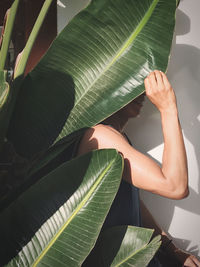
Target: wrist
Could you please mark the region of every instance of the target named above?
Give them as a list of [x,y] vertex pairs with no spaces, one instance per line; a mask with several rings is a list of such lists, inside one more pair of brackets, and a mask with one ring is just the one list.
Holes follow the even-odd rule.
[[161,114],[161,116],[178,116],[178,111],[176,106],[174,106],[165,108],[159,110]]
[[162,237],[162,243],[161,247],[162,253],[164,253],[169,257],[172,259],[176,259],[178,262],[183,263],[188,256],[188,253],[185,252],[179,248],[178,249],[174,243],[173,244],[173,239],[170,239],[166,236]]

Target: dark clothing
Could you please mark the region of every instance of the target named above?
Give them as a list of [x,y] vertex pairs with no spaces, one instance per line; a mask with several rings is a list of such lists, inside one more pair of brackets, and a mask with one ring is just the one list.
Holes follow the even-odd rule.
[[120,225],[128,225],[141,226],[140,207],[139,193],[139,189],[127,183],[126,181],[122,180],[119,189],[110,209],[110,210],[107,216],[103,227],[106,228],[113,226]]
[[[139,189],[123,180],[122,180],[118,191],[107,216],[102,229],[105,229],[113,226],[122,225],[128,225],[137,226],[141,227],[143,225],[141,223],[140,206]],[[161,264],[159,262],[156,257],[154,257],[149,264],[148,267],[161,267]],[[128,137],[125,135],[126,138],[130,145],[132,145]]]
[[[140,206],[139,193],[139,189],[126,182],[122,180],[120,187],[116,196],[113,202],[109,212],[104,223],[103,228],[104,229],[114,226],[121,225],[126,225],[141,226]],[[148,267],[161,267],[161,265],[157,259],[158,258],[154,257],[149,264]]]
[[[110,226],[119,225],[126,225],[141,226],[140,205],[139,193],[139,189],[123,180],[122,179],[119,189],[115,198],[113,202],[110,210],[105,221],[104,226],[106,228]],[[130,145],[132,145],[130,140],[129,139],[126,134],[124,134],[125,138],[126,138]]]

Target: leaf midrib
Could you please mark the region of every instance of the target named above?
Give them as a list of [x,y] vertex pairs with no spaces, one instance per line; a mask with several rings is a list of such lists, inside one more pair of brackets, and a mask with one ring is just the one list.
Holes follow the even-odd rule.
[[[93,86],[106,71],[111,67],[124,52],[131,44],[136,38],[148,21],[152,14],[159,0],[153,0],[153,1],[149,8],[145,14],[143,18],[135,29],[131,35],[123,44],[116,54],[104,69],[96,78],[78,100],[76,103],[77,106],[81,100]],[[72,113],[73,115],[73,111],[72,109]]]
[[32,266],[34,267],[38,266],[37,265],[47,253],[49,250],[53,245],[66,228],[76,215],[78,213],[88,200],[103,178],[104,176],[111,167],[115,160],[116,160],[116,155],[115,157],[110,163],[99,176],[99,177],[90,190],[83,200],[80,203],[75,210],[71,215],[69,218],[60,229],[54,237],[49,243],[47,247],[44,249],[40,255],[33,264]]
[[151,242],[144,245],[144,246],[132,253],[119,263],[113,266],[114,267],[118,267],[122,265],[122,264],[126,262],[130,259],[135,255],[142,251],[143,250],[151,244],[153,243]]

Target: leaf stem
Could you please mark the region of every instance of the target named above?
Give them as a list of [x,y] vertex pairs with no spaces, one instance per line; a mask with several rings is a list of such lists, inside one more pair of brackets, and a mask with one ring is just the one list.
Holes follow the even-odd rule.
[[0,53],[0,71],[2,71],[4,70],[7,57],[7,55],[9,47],[11,37],[14,23],[16,15],[20,0],[15,0],[7,14],[7,19],[5,27],[4,35],[3,36],[2,47]]
[[14,76],[14,78],[19,77],[17,76],[23,75],[26,67],[27,62],[33,46],[37,37],[43,22],[45,18],[49,8],[52,2],[52,0],[46,0],[43,5],[39,15],[35,23],[31,33],[29,37],[25,47],[22,53],[22,55],[18,62]]

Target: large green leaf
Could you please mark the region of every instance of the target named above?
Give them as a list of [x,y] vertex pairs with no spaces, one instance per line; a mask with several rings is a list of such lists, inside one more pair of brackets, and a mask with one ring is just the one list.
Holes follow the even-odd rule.
[[59,266],[80,266],[92,248],[99,233],[103,222],[119,186],[122,172],[122,158],[114,149],[107,150],[99,150],[91,152],[64,164],[57,168],[27,190],[11,205],[0,214],[0,265],[7,264],[6,266],[50,266],[54,267]]
[[86,129],[82,129],[80,130],[75,132],[67,136],[45,151],[44,151],[31,160],[27,166],[27,178],[32,179],[33,176],[38,177],[38,174],[40,177],[40,173],[47,173],[57,167],[64,162],[69,160],[76,156],[81,139]]
[[130,226],[115,226],[107,229],[101,233],[95,246],[92,252],[86,260],[83,265],[83,267],[89,267],[93,266],[98,267],[112,267],[125,266],[144,267],[148,265],[148,264],[155,254],[160,245],[160,236],[158,236],[149,243],[153,233],[153,230],[140,227]]
[[81,12],[70,22],[53,43],[51,47],[35,69],[28,76],[23,85],[10,128],[9,137],[13,142],[19,153],[29,157],[41,150],[46,148],[55,141],[81,128],[93,126],[125,105],[144,91],[143,80],[151,70],[156,69],[166,70],[169,56],[175,21],[176,0],[170,0],[166,1],[160,0],[93,0],[88,7]]
[[15,0],[12,5],[8,12],[2,44],[0,51],[0,149],[6,135],[10,119],[18,92],[20,86],[22,81],[26,65],[32,48],[40,29],[46,15],[51,4],[52,0],[45,0],[43,6],[34,26],[27,43],[15,69],[14,77],[14,81],[10,80],[10,85],[7,80],[7,74],[5,70],[4,71],[6,61],[8,54],[8,50],[10,42],[14,24],[16,15],[18,8],[20,0]]

